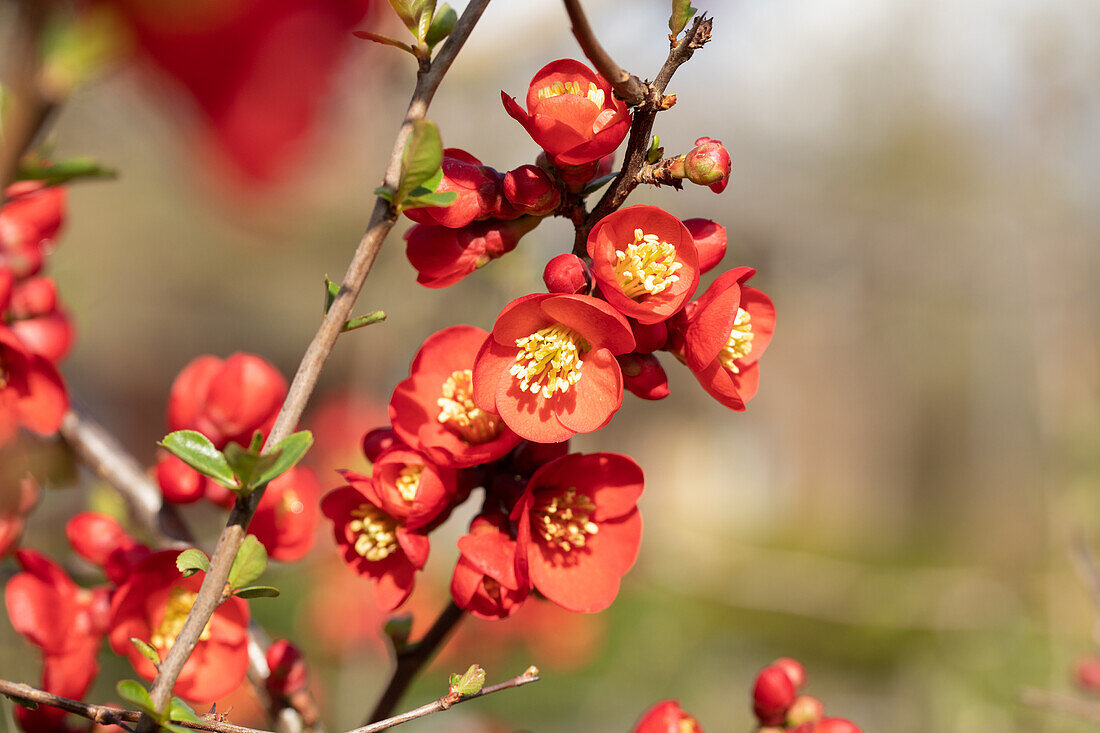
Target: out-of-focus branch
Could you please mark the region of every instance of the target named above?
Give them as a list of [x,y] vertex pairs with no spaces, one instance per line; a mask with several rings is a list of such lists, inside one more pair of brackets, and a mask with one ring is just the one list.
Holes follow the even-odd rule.
[[487,695],[539,681],[538,670],[534,667],[530,667],[524,674],[501,683],[485,687],[477,693],[462,697],[453,702],[449,702],[444,698],[399,715],[375,722],[353,730],[347,733],[376,733],[436,712],[447,710],[453,705],[465,702]]
[[[378,196],[367,229],[360,241],[337,294],[319,328],[306,350],[266,444],[271,446],[288,436],[295,428],[316,385],[320,372],[332,351],[384,240],[396,221],[397,215],[390,203]],[[154,704],[159,708],[168,701],[173,685],[198,641],[201,633],[220,601],[230,568],[245,536],[247,527],[263,494],[262,488],[246,499],[238,499],[215,546],[207,572],[195,602],[171,650],[161,665],[150,692]],[[490,0],[471,0],[435,58],[430,62],[422,60],[415,88],[389,160],[383,183],[395,190],[398,186],[405,143],[415,121],[423,119],[440,83]],[[156,724],[148,715],[139,724],[139,733],[152,733]]]
[[396,652],[396,665],[389,684],[365,723],[366,729],[375,730],[370,728],[370,724],[379,722],[391,715],[410,684],[420,670],[436,653],[464,615],[464,610],[451,601],[443,610],[427,633],[419,641],[405,646]]
[[564,4],[571,23],[572,32],[585,55],[592,63],[596,69],[612,86],[617,96],[622,99],[630,106],[640,105],[645,99],[647,92],[646,85],[636,77],[623,69],[615,62],[598,41],[578,0],[564,0]]
[[1072,716],[1094,722],[1100,722],[1100,702],[1083,699],[1071,695],[1026,687],[1020,690],[1019,695],[1020,702],[1026,706]]

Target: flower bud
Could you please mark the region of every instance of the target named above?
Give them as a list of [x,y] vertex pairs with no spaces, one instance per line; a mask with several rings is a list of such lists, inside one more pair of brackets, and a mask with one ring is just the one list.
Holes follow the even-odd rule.
[[369,462],[374,463],[381,454],[395,445],[401,444],[392,428],[388,427],[377,428],[369,431],[362,437],[362,451]]
[[266,682],[267,691],[276,699],[288,698],[298,692],[305,690],[309,683],[309,672],[306,663],[297,647],[285,639],[280,639],[272,643],[267,652],[266,657],[270,672]]
[[707,185],[717,192],[721,190],[712,188],[723,183],[728,179],[731,169],[731,163],[729,153],[719,141],[708,138],[699,138],[696,142],[696,147],[686,155],[684,161],[685,177],[699,185]]
[[693,218],[683,222],[693,237],[698,251],[700,272],[704,273],[712,269],[721,261],[725,254],[727,246],[727,239],[726,228],[709,219]]
[[763,669],[756,678],[753,691],[753,707],[755,715],[763,725],[782,725],[785,720],[787,711],[795,700],[795,688],[790,678],[782,667],[772,665]]
[[567,440],[560,443],[538,443],[524,440],[516,449],[511,458],[511,470],[517,475],[529,477],[540,467],[545,464],[562,457],[569,453],[570,442]]
[[543,275],[544,282],[549,292],[570,294],[587,293],[591,289],[592,277],[590,270],[583,260],[571,253],[565,253],[552,258],[546,265]]
[[1075,680],[1078,686],[1085,691],[1094,692],[1100,692],[1100,657],[1094,656],[1088,656],[1079,659],[1075,665]]
[[66,523],[65,532],[70,545],[76,553],[93,564],[100,566],[104,565],[111,553],[122,547],[132,545],[134,541],[114,517],[94,512],[84,512],[74,516]]
[[813,729],[813,733],[862,733],[861,729],[850,721],[842,718],[825,718],[818,722],[816,728]]
[[815,723],[822,719],[824,712],[824,706],[818,698],[807,695],[798,696],[787,713],[786,723],[787,727],[797,727],[809,723]]
[[774,661],[772,666],[780,667],[790,679],[796,691],[805,683],[805,671],[803,665],[795,659],[784,657]]
[[640,354],[647,354],[664,348],[668,340],[668,329],[667,322],[663,321],[652,324],[642,324],[630,319],[630,323],[636,343],[635,351]]
[[25,319],[54,312],[57,308],[57,288],[52,278],[42,277],[31,277],[16,285],[12,293],[10,305],[13,318],[18,319]]
[[657,358],[651,354],[632,353],[616,357],[621,367],[624,387],[637,397],[648,400],[658,400],[669,396],[668,378]]
[[553,212],[561,202],[561,194],[549,175],[538,167],[531,165],[524,165],[504,175],[503,188],[504,196],[519,212],[535,216],[544,216]]
[[164,496],[165,501],[175,504],[191,503],[203,498],[205,491],[205,478],[193,469],[174,456],[167,456],[160,461],[156,468],[156,478]]

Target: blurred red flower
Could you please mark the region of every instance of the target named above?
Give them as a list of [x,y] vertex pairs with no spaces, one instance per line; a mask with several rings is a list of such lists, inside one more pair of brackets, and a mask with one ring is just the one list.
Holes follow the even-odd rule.
[[40,435],[46,436],[56,432],[69,405],[68,393],[60,375],[54,365],[47,359],[30,351],[8,327],[0,325],[0,446],[14,438],[18,427],[22,426]]
[[645,712],[631,733],[703,733],[703,729],[693,717],[682,710],[677,700],[666,700],[658,703]]

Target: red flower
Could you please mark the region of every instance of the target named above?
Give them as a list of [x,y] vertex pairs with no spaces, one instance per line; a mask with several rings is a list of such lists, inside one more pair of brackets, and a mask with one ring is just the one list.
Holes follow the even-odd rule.
[[774,664],[763,669],[755,679],[752,697],[754,714],[762,725],[781,725],[785,722],[788,710],[796,699],[796,688],[784,667]]
[[484,330],[472,326],[460,325],[441,330],[426,340],[412,361],[409,377],[397,385],[390,400],[389,413],[394,432],[408,445],[422,452],[439,466],[459,468],[478,465],[499,459],[519,444],[520,438],[503,424],[500,418],[479,408],[473,400],[472,369],[479,349],[488,335]]
[[451,582],[451,592],[457,605],[480,618],[495,619],[507,618],[517,611],[529,593],[529,586],[517,580],[515,569],[516,543],[503,528],[507,523],[505,517],[498,515],[475,517],[471,524],[469,533],[458,540],[460,554]]
[[400,520],[388,514],[380,508],[383,503],[372,480],[366,477],[349,475],[349,482],[354,477],[354,482],[331,491],[321,501],[321,512],[334,523],[334,535],[337,545],[342,549],[345,562],[359,574],[372,578],[377,602],[381,609],[388,611],[398,608],[413,591],[415,571],[423,568],[429,553],[430,546],[428,536],[407,530]]
[[656,704],[648,710],[637,723],[632,733],[703,733],[703,729],[693,717],[682,710],[677,700],[666,700]]
[[682,221],[691,234],[695,242],[699,257],[699,273],[706,273],[718,264],[724,256],[727,248],[727,239],[726,228],[711,220],[699,218],[694,218]]
[[29,277],[14,285],[6,314],[12,330],[29,350],[55,362],[64,358],[71,347],[74,337],[74,330],[70,319],[58,299],[56,285],[50,277]]
[[771,340],[775,323],[775,310],[771,300],[761,291],[743,285],[756,271],[742,267],[725,273],[715,280],[701,298],[685,307],[682,318],[670,330],[675,332],[673,351],[680,354],[705,390],[723,404],[735,410],[745,410],[745,405],[756,393],[759,376],[757,362]]
[[459,195],[451,205],[408,209],[404,212],[413,222],[438,225],[454,229],[463,227],[475,220],[487,217],[500,211],[502,192],[502,174],[492,168],[482,165],[480,160],[463,150],[456,148],[448,148],[443,151],[444,156],[441,165],[443,176],[436,192],[455,192]]
[[561,192],[545,171],[533,165],[524,165],[505,174],[503,181],[503,192],[507,200],[517,211],[534,216],[545,216],[557,209],[561,200]]
[[0,476],[0,557],[4,557],[15,549],[23,532],[27,516],[37,503],[39,494],[38,483],[29,473],[20,478],[10,475]]
[[76,515],[66,523],[65,532],[70,545],[77,554],[103,569],[108,579],[115,585],[123,584],[135,568],[152,553],[150,549],[130,536],[115,519],[103,514],[85,512]]
[[579,432],[591,432],[604,426],[621,405],[623,388],[621,371],[614,356],[632,351],[635,343],[628,323],[617,311],[601,300],[581,295],[555,294],[532,294],[513,301],[503,310],[477,356],[473,372],[474,401],[480,408],[499,414],[507,426],[522,437],[537,442],[560,442]]
[[[178,551],[170,550],[153,554],[137,566],[127,581],[118,590],[111,601],[109,640],[115,653],[127,657],[139,675],[151,681],[157,672],[151,661],[144,657],[128,639],[136,637],[152,645],[163,658],[174,643],[196,599],[203,577],[201,572],[184,579],[175,566]],[[232,692],[244,679],[248,666],[247,629],[249,614],[247,602],[234,596],[220,604],[201,634],[199,642],[183,667],[174,689],[181,697],[200,702],[209,702]]]
[[614,151],[621,143],[629,130],[631,117],[625,102],[616,98],[610,85],[604,78],[579,61],[563,59],[552,62],[539,71],[531,81],[526,100],[527,112],[522,111],[515,99],[501,92],[502,101],[508,114],[522,124],[534,141],[546,151],[556,165],[575,166],[593,162]]
[[531,217],[522,217],[508,222],[495,220],[472,223],[459,229],[427,224],[416,224],[405,233],[407,258],[418,272],[417,282],[429,288],[441,288],[453,285],[477,269],[515,249],[522,236],[533,229],[541,220]]
[[5,587],[5,603],[13,628],[31,643],[41,649],[44,657],[43,689],[62,696],[79,699],[84,695],[99,669],[96,659],[105,627],[108,588],[84,589],[76,585],[61,567],[43,555],[30,550],[19,550],[16,557],[23,571],[12,577]]
[[651,324],[666,320],[680,310],[698,286],[699,275],[698,256],[693,236],[681,221],[658,207],[638,205],[617,211],[603,218],[592,228],[587,241],[587,251],[592,260],[592,270],[604,298],[622,313],[644,324]]
[[419,530],[428,525],[450,507],[457,490],[454,470],[439,468],[421,453],[398,443],[378,455],[372,465],[372,480],[349,472],[342,472],[350,483],[357,485],[365,480],[372,485],[367,491],[373,491],[380,502],[378,506],[386,513],[404,522],[407,530]]
[[643,475],[639,466],[627,456],[609,453],[571,454],[542,466],[533,476],[511,517],[517,524],[516,577],[521,584],[527,581],[548,599],[571,611],[596,612],[606,609],[617,596],[621,578],[633,565],[640,545],[642,521],[635,504],[643,491]]
[[23,278],[36,274],[41,268],[46,254],[63,223],[67,193],[63,186],[46,187],[34,180],[14,183],[5,190],[7,201],[0,208],[0,267],[10,268],[16,277]]
[[321,492],[317,476],[311,468],[299,466],[291,469],[268,484],[248,529],[263,544],[272,559],[283,562],[294,562],[306,556],[313,545],[315,531],[319,518],[318,505]]
[[69,404],[67,391],[60,375],[54,365],[42,356],[30,352],[16,335],[6,326],[0,325],[0,446],[12,439],[20,425],[44,436],[56,433]]

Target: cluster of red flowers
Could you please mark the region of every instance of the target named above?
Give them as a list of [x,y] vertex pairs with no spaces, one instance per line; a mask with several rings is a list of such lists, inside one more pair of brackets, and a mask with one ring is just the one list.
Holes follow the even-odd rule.
[[[43,652],[42,688],[65,697],[81,699],[98,673],[97,654],[105,636],[115,653],[128,658],[141,676],[152,680],[156,668],[129,639],[147,640],[161,658],[170,650],[196,597],[202,575],[184,578],[176,568],[177,550],[155,551],[133,539],[115,520],[103,514],[85,513],[73,517],[66,525],[66,534],[73,552],[101,569],[108,582],[92,588],[81,588],[54,561],[30,549],[17,550],[16,558],[22,570],[7,582],[4,599],[13,628]],[[175,688],[179,695],[198,701],[210,701],[225,695],[241,683],[248,667],[246,626],[250,615],[246,602],[234,596],[220,605],[201,636],[199,644],[185,665]],[[22,728],[27,731],[67,731],[64,711],[44,706],[36,710],[14,708]]]
[[20,182],[5,190],[6,201],[0,209],[0,445],[11,442],[20,426],[44,436],[57,432],[68,405],[68,394],[56,365],[67,353],[73,341],[73,331],[68,315],[59,300],[54,280],[41,274],[64,218],[66,193],[63,187],[46,187],[34,182]]
[[631,733],[704,733],[703,729],[696,719],[681,709],[677,700],[667,700],[658,703],[649,709],[637,723]]
[[[513,613],[533,591],[567,609],[592,613],[610,606],[639,549],[642,522],[636,505],[644,487],[641,468],[626,455],[568,453],[569,438],[605,427],[622,403],[624,388],[647,400],[668,396],[667,379],[653,352],[667,350],[689,367],[706,390],[725,405],[740,411],[756,391],[759,360],[774,329],[774,308],[766,295],[745,284],[755,271],[744,267],[725,272],[695,301],[700,275],[716,266],[725,253],[725,229],[710,220],[683,221],[655,206],[632,206],[607,215],[591,227],[585,256],[564,254],[550,261],[544,276],[549,292],[524,295],[505,306],[490,332],[460,324],[429,336],[413,359],[409,377],[396,386],[389,405],[391,427],[371,431],[364,439],[364,453],[373,466],[370,476],[343,471],[347,483],[321,501],[348,566],[374,580],[379,605],[390,610],[405,602],[429,554],[429,533],[479,486],[485,490],[482,508],[461,540],[450,591],[458,605],[483,618],[505,618]],[[604,78],[576,60],[558,60],[538,71],[528,90],[525,112],[511,97],[501,95],[506,109],[544,150],[538,162],[501,174],[463,150],[445,149],[439,190],[458,194],[451,206],[411,209],[407,252],[424,286],[446,287],[515,247],[521,235],[566,205],[579,205],[586,185],[607,171],[631,124],[631,114]],[[721,190],[729,174],[729,156],[719,142],[702,137],[690,154],[676,159],[682,177]]]
[[818,698],[808,695],[799,695],[798,691],[805,682],[805,670],[799,662],[790,658],[780,658],[757,674],[752,693],[753,711],[761,726],[757,729],[757,733],[861,733],[861,729],[847,719],[834,717],[825,717],[823,704]]

